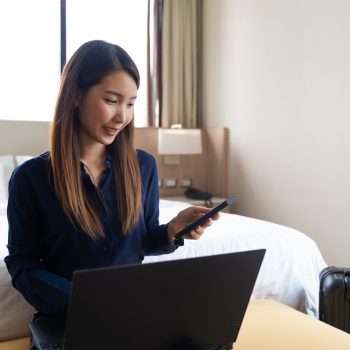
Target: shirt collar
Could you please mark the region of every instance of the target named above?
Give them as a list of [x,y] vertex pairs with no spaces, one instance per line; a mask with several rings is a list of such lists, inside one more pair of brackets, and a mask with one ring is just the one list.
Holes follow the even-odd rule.
[[[107,152],[106,157],[104,164],[106,167],[106,169],[112,169],[112,158],[109,152]],[[80,169],[82,173],[86,173],[84,166],[84,164],[81,160],[80,163]]]
[[105,163],[104,163],[107,169],[111,169],[112,167],[112,158],[110,152],[108,152],[108,149],[106,155]]

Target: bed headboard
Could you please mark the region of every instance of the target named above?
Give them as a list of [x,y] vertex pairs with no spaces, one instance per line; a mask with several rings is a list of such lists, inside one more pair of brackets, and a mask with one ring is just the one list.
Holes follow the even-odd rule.
[[[157,128],[136,128],[136,141],[137,147],[145,150],[154,155],[157,161],[159,176],[160,179],[176,179],[178,181],[182,179],[191,179],[193,186],[211,193],[217,196],[223,197],[227,197],[227,169],[228,147],[228,128],[210,128],[202,129],[202,133],[203,153],[198,155],[186,155],[180,156],[180,164],[176,165],[165,165],[163,156],[157,154]],[[170,188],[160,187],[160,194],[164,196],[183,195],[185,189],[180,187]]]
[[6,154],[19,155],[34,155],[42,153],[48,150],[49,140],[49,134],[50,124],[49,122],[31,121],[16,121],[0,120],[0,154],[2,155]]
[[[136,147],[143,149],[154,155],[157,161],[160,180],[169,179],[176,179],[178,184],[179,179],[191,179],[193,186],[211,193],[217,196],[223,197],[227,197],[227,170],[228,148],[228,128],[206,128],[202,130],[203,153],[199,155],[190,155],[180,156],[180,164],[176,165],[165,165],[163,157],[157,154],[157,128],[136,128]],[[48,150],[49,144],[49,135],[50,123],[38,121],[14,121],[0,120],[0,155],[8,154],[17,155],[36,155]],[[178,187],[172,188],[159,187],[161,196],[183,195],[185,189]]]

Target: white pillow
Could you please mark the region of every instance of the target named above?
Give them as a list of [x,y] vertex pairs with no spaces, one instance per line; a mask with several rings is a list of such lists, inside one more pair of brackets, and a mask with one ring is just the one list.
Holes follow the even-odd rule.
[[34,308],[29,304],[26,301],[20,293],[12,286],[11,279],[5,264],[1,258],[0,263],[0,316],[0,342],[6,340],[14,339],[24,337],[29,335],[29,331],[28,324],[32,319],[35,312]]
[[[7,222],[6,211],[8,195],[8,183],[16,164],[12,155],[4,155],[0,157],[0,341],[24,337],[29,334],[28,324],[33,317],[35,311],[32,306],[28,304],[21,294],[12,286],[11,279],[3,259],[8,253],[6,246],[7,240]],[[32,157],[26,156],[19,156],[16,159],[17,166]]]
[[1,155],[0,158],[0,204],[7,203],[8,195],[8,186],[9,180],[13,171],[15,167],[14,159],[12,155]]
[[4,164],[2,163],[0,163],[0,205],[4,206],[5,204],[6,206],[7,198],[7,189],[5,181],[4,170]]
[[29,334],[28,323],[33,317],[35,310],[12,285],[11,279],[6,266],[3,260],[8,253],[6,246],[7,242],[7,235],[8,225],[6,216],[2,215],[0,218],[0,292],[0,342],[6,340],[24,337]]
[[7,213],[7,203],[0,203],[0,217],[5,217],[6,219]]
[[26,161],[32,158],[33,158],[33,156],[27,155],[16,155],[15,158],[17,167],[18,166],[22,164]]
[[[15,166],[13,155],[4,155],[0,157],[0,342],[6,340],[14,339],[26,336],[29,334],[28,323],[33,317],[35,311],[32,306],[28,304],[21,294],[12,286],[11,279],[3,259],[8,253],[6,246],[7,240],[7,235],[8,227],[6,214],[6,210],[8,194],[8,183]],[[19,158],[23,161],[29,159]]]

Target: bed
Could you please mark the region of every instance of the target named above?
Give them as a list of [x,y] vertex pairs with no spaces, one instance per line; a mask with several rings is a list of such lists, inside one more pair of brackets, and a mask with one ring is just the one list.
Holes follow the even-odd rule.
[[[186,240],[186,244],[172,254],[146,257],[143,263],[150,263],[170,260],[263,248],[267,250],[251,299],[272,299],[278,301],[315,318],[318,318],[318,306],[319,274],[326,264],[315,242],[303,233],[296,230],[269,222],[233,214],[221,213],[221,218],[208,228],[200,240],[196,241]],[[22,337],[28,334],[27,324],[32,317],[34,310],[12,286],[3,259],[7,252],[6,246],[7,232],[6,206],[2,205],[0,209],[0,230],[1,234],[0,259],[0,340],[11,339]],[[185,203],[160,199],[160,223],[166,223],[180,210],[189,205]]]
[[[295,229],[265,221],[234,214],[222,213],[220,219],[214,222],[212,226],[208,228],[200,240],[196,241],[187,240],[185,245],[170,255],[150,256],[145,258],[144,263],[186,258],[206,255],[219,254],[263,248],[267,250],[251,299],[273,299],[316,318],[318,317],[319,274],[326,264],[315,242],[305,234]],[[180,210],[187,206],[187,203],[160,200],[160,223],[166,223]]]

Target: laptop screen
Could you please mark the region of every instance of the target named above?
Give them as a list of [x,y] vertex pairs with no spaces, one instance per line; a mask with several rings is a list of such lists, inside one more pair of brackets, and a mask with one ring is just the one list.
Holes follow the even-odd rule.
[[74,272],[73,285],[65,332],[64,350],[89,349],[93,350],[100,349],[150,349],[154,350],[177,349],[214,349],[220,346],[230,348],[236,340],[263,258],[265,249],[163,262],[86,270]]

